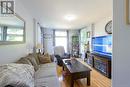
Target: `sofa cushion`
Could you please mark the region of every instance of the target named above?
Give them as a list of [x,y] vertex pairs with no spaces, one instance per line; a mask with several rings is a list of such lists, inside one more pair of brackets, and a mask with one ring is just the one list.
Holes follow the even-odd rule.
[[58,77],[54,76],[55,77],[50,76],[52,77],[43,78],[35,79],[35,87],[61,87],[59,82]]
[[26,64],[15,64],[11,63],[13,64],[8,64],[0,65],[0,87],[10,86],[9,85],[11,86],[18,87],[34,87],[34,70],[33,66]]
[[54,63],[50,63],[42,64],[38,67],[40,68],[35,72],[35,87],[61,87],[60,84],[60,83],[57,76],[56,68],[56,64],[53,62]]
[[53,76],[57,76],[56,68],[56,64],[54,63],[48,63],[46,64],[42,64],[38,67],[40,68],[35,72],[35,78],[37,79],[47,77]]
[[39,68],[45,67],[44,68],[52,67],[56,67],[57,66],[55,62],[50,62],[52,63],[40,64]]
[[38,53],[33,53],[30,55],[34,56],[35,59],[38,65],[40,64],[39,57],[39,55],[42,55]]

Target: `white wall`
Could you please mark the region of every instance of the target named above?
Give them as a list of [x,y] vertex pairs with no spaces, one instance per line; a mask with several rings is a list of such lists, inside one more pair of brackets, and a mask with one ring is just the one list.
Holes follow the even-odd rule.
[[104,36],[108,34],[105,32],[105,26],[111,19],[112,21],[112,13],[111,16],[107,16],[94,23],[95,28],[94,31],[94,36]]
[[[96,30],[92,27],[94,27],[94,24],[90,24],[87,28],[87,33],[89,30],[90,34],[90,38],[87,38],[87,41],[89,41],[90,46],[89,44],[90,48],[90,51],[92,51],[91,43],[91,39],[94,35],[93,31],[94,33],[95,31],[93,30]],[[96,35],[95,34],[95,36],[96,36]]]
[[22,44],[10,45],[0,45],[0,64],[8,63],[13,62],[20,58],[21,57],[26,55],[28,51],[27,48],[28,48],[27,46],[33,47],[33,21],[31,16],[21,3],[20,0],[15,0],[15,5],[16,5],[15,9],[16,13],[20,15],[26,22],[26,43]]
[[41,25],[35,20],[34,19],[35,23],[34,21],[36,28],[35,26],[36,33],[35,31],[36,36],[35,38],[37,40],[35,41],[36,45],[38,44],[42,44],[41,39]]
[[114,8],[113,6],[113,58],[112,63],[113,61],[112,66],[113,66],[112,69],[112,84],[113,86],[111,87],[130,87],[130,67],[129,69],[130,65],[130,25],[127,25],[125,21],[125,1],[127,0],[113,0],[114,3],[113,4]]
[[[82,32],[87,32],[85,33],[90,32],[90,39],[89,37],[88,39],[86,35],[86,41],[85,39],[86,42],[84,43],[87,44],[89,40],[89,46],[90,49],[88,50],[92,51],[91,43],[91,39],[93,35],[94,29],[94,24],[90,24],[86,27],[82,29],[85,30]],[[80,57],[84,58],[85,57],[85,53],[87,50],[88,49],[84,50],[84,47],[81,46],[84,45],[84,44],[80,43],[80,53],[83,55]],[[80,34],[80,36],[81,36],[81,35]]]
[[[36,52],[37,53],[38,52],[37,45],[40,44],[42,45],[43,43],[41,39],[42,39],[41,36],[41,26],[38,21],[34,18],[33,19],[33,30],[34,28],[33,36],[34,38],[33,39],[34,43],[33,41],[34,45],[33,50],[34,48],[33,52],[35,53]],[[41,53],[43,51],[42,47],[41,49]]]

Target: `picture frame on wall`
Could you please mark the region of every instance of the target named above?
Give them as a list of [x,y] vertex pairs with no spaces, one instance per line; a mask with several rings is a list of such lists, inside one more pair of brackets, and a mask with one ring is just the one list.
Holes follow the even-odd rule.
[[88,31],[87,34],[87,38],[90,38],[90,31]]
[[130,0],[126,0],[126,23],[129,24],[130,24]]

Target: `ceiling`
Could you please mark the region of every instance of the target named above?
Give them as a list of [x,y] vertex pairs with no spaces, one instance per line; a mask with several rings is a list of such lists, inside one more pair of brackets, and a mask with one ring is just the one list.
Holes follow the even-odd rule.
[[[102,18],[112,16],[112,0],[21,0],[23,4],[40,23],[43,27],[51,28],[56,29],[79,29],[86,26],[91,23],[93,23],[101,19]],[[64,18],[67,15],[72,15],[76,16],[75,20],[69,21]]]

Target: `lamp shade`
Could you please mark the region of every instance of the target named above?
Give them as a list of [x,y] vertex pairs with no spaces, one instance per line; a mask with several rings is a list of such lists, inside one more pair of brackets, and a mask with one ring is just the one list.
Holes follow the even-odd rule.
[[43,48],[42,44],[38,43],[36,47],[38,49],[39,49]]

